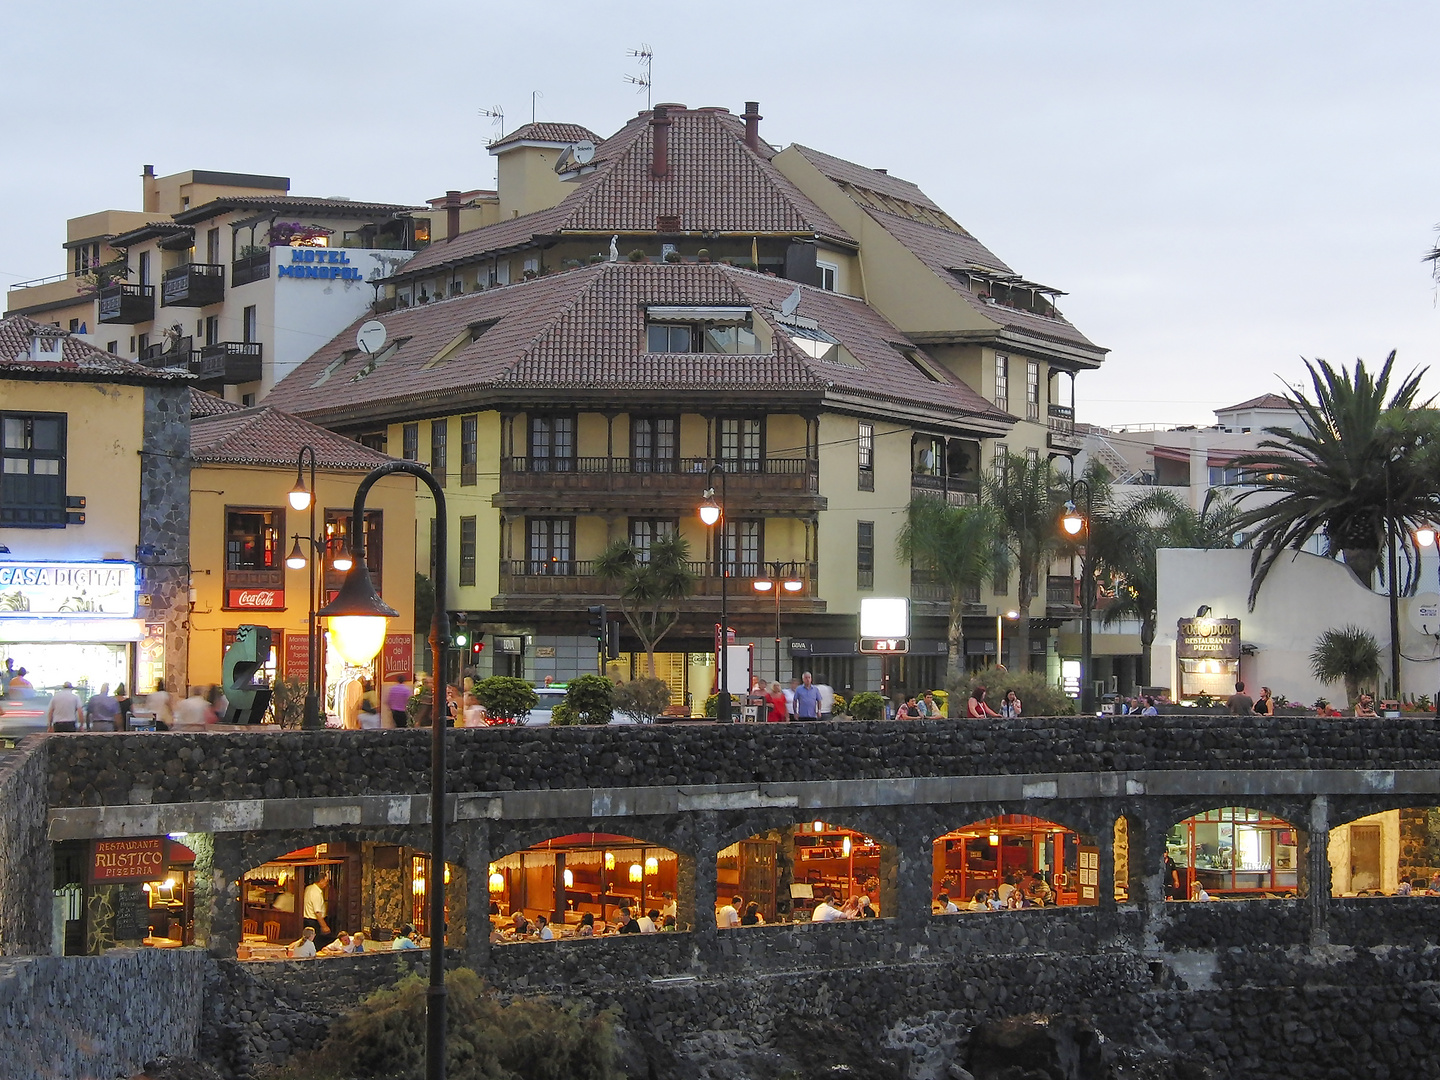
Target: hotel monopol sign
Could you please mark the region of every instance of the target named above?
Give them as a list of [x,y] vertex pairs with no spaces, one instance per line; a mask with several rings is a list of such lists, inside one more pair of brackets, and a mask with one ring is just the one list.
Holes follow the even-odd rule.
[[1181,659],[1239,659],[1241,654],[1240,619],[1229,619],[1195,618],[1178,621],[1176,658]]
[[361,270],[352,264],[347,251],[327,248],[307,247],[291,247],[290,252],[290,263],[280,261],[277,266],[277,277],[318,280],[364,280]]

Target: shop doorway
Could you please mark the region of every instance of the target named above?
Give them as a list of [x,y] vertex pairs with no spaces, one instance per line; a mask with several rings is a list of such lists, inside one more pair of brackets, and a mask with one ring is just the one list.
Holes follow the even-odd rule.
[[163,837],[67,841],[53,844],[54,884],[52,907],[52,952],[57,955],[98,955],[112,948],[175,948],[193,944],[193,880],[194,852],[179,840]]
[[1381,828],[1379,824],[1369,825],[1356,824],[1349,827],[1350,852],[1350,886],[1357,891],[1378,890],[1381,886]]
[[[1099,903],[1099,848],[1094,839],[1042,818],[1019,814],[993,817],[938,836],[933,845],[932,900],[943,892],[958,909],[979,911],[1034,907],[1091,906]],[[931,906],[936,915],[945,910],[939,902]]]

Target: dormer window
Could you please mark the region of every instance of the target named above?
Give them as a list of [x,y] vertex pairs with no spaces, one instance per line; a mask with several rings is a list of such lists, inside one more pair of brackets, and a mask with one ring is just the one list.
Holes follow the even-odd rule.
[[647,309],[646,342],[645,351],[649,353],[703,353],[737,355],[757,355],[760,351],[759,342],[753,330],[753,311],[747,307],[695,306],[652,306]]
[[34,362],[58,362],[63,359],[63,335],[53,334],[35,333],[31,338],[30,358]]

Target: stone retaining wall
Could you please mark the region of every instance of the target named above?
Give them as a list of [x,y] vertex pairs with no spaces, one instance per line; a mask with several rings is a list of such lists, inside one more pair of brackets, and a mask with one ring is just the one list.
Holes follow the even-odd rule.
[[51,941],[53,856],[46,836],[47,794],[47,740],[39,736],[28,738],[0,764],[0,956],[16,956],[50,952]]
[[47,1080],[128,1076],[161,1054],[192,1058],[197,1053],[205,972],[214,963],[201,949],[145,950],[117,950],[95,957],[30,957],[0,962],[0,1073],[8,1080]]

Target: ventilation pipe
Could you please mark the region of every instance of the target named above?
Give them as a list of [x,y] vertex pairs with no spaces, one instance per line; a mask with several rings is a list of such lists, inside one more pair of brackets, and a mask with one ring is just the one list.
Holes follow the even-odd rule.
[[652,175],[657,178],[668,177],[668,163],[669,135],[672,122],[669,116],[668,105],[656,105],[653,111],[651,121],[653,141]]
[[461,192],[457,190],[447,190],[444,203],[446,211],[446,219],[447,241],[454,239],[460,233]]
[[747,147],[758,153],[759,149],[759,121],[764,118],[758,113],[758,101],[746,101],[745,106],[745,111],[743,115],[745,130],[744,140]]

